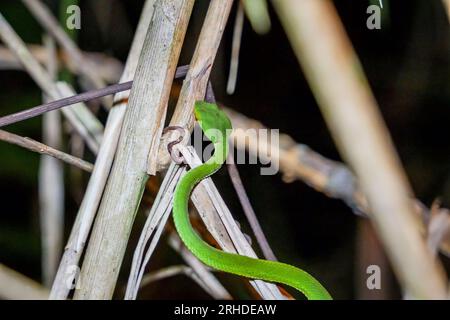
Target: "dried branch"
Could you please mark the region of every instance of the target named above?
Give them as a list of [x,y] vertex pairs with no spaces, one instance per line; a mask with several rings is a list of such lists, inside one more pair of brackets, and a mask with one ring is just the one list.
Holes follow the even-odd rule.
[[230,178],[235,189],[245,214],[251,228],[255,236],[263,254],[266,259],[274,261],[277,261],[277,259],[267,240],[260,224],[257,218],[250,201],[248,197],[239,174],[239,172],[236,166],[233,162],[235,160],[230,157],[228,162],[227,160],[227,167]]
[[173,265],[156,271],[147,273],[143,278],[139,288],[142,288],[154,282],[179,275],[184,275],[189,277],[193,280],[200,285],[201,281],[194,272],[191,267],[184,265]]
[[130,90],[132,86],[133,82],[129,80],[129,82],[111,85],[101,89],[89,91],[84,93],[74,95],[37,106],[9,115],[0,118],[0,127],[6,126],[15,123],[29,119],[43,114],[47,112],[59,109],[82,102],[93,100],[97,98],[102,97],[124,91]]
[[[230,140],[235,141],[246,141],[246,145],[238,144],[234,145],[239,148],[246,148],[251,154],[264,158],[261,160],[278,163],[285,182],[291,182],[295,180],[299,180],[304,182],[316,190],[332,198],[340,199],[353,209],[354,213],[361,216],[370,218],[371,214],[368,205],[366,197],[360,189],[358,182],[351,170],[342,163],[328,159],[316,152],[306,145],[298,143],[286,134],[280,134],[279,139],[279,145],[269,145],[268,141],[262,139],[260,140],[257,136],[247,135],[246,132],[252,129],[268,129],[259,122],[230,109],[223,107],[232,121],[234,130]],[[424,222],[428,220],[429,210],[417,199],[412,199],[411,202],[415,209],[416,215]],[[440,244],[440,249],[443,254],[450,256],[450,239],[444,239]],[[274,150],[279,147],[279,152],[270,154],[270,150]],[[426,232],[425,222],[422,226],[424,236]]]
[[[273,2],[324,116],[341,153],[355,171],[372,211],[373,222],[391,261],[397,276],[404,289],[415,298],[442,299],[447,297],[447,280],[442,267],[430,252],[419,232],[419,223],[410,200],[412,192],[374,98],[356,55],[348,38],[332,2],[321,0],[279,0]],[[427,281],[417,281],[426,277]]]
[[[99,89],[86,92],[50,102],[40,105],[6,116],[0,117],[0,127],[6,126],[15,123],[29,119],[43,114],[50,111],[60,109],[81,102],[91,101],[97,98],[130,90],[133,84],[133,81],[128,81],[123,83],[115,84]],[[175,79],[181,78],[185,76],[189,67],[190,66],[182,66],[177,68],[175,76]]]
[[51,147],[36,141],[29,138],[22,137],[2,130],[0,130],[0,140],[22,147],[31,151],[50,156],[60,160],[68,164],[76,167],[87,172],[92,172],[94,165],[88,162],[68,154],[55,149]]

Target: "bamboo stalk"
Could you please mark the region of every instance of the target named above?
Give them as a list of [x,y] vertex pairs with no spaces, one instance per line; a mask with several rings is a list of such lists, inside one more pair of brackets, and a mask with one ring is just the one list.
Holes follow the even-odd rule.
[[[103,141],[96,162],[94,171],[89,181],[82,203],[80,207],[61,261],[51,292],[50,299],[66,299],[72,287],[66,284],[70,282],[73,275],[70,271],[75,265],[78,269],[80,258],[84,250],[85,244],[101,199],[113,161],[119,138],[129,94],[129,90],[115,95],[114,100],[117,104],[112,108],[108,116]],[[154,5],[156,0],[147,0],[143,8],[130,51],[126,63],[124,71],[121,77],[121,82],[128,82],[134,78],[145,38],[154,12]]]
[[332,1],[323,0],[278,0],[273,2],[328,125],[342,155],[355,171],[362,189],[366,195],[371,209],[374,224],[387,252],[402,287],[411,297],[426,299],[443,299],[447,297],[447,280],[441,265],[431,254],[419,232],[420,228],[410,201],[413,194],[375,100],[370,89],[357,57],[347,36]]
[[75,292],[75,299],[108,299],[112,297],[131,229],[147,179],[146,172],[149,154],[153,154],[158,147],[166,112],[166,107],[179,55],[194,2],[193,0],[162,0],[155,3],[153,19],[145,39],[128,105],[117,149],[117,153],[93,229],[92,235],[81,271],[81,288]]

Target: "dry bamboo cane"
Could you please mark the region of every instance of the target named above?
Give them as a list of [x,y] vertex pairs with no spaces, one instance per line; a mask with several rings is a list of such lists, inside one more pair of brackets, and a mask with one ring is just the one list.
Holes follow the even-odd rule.
[[193,0],[162,0],[156,2],[152,22],[145,39],[129,101],[117,149],[117,153],[99,210],[80,275],[80,289],[76,291],[74,299],[111,299],[113,294],[128,239],[147,179],[147,162],[149,155],[157,152],[166,114],[166,107],[179,55],[194,2]]
[[442,267],[427,248],[425,241],[420,233],[420,227],[411,202],[413,194],[387,129],[382,118],[361,66],[332,2],[327,0],[273,0],[274,4],[327,123],[342,155],[354,170],[371,209],[374,224],[388,254],[400,283],[408,296],[421,299],[445,299],[447,295],[447,280]]
[[[110,111],[105,128],[104,136],[95,165],[95,169],[90,178],[86,191],[85,196],[80,207],[67,244],[54,282],[51,290],[50,299],[66,299],[73,286],[73,280],[77,281],[77,273],[79,269],[79,261],[84,250],[85,243],[87,239],[105,187],[107,178],[111,168],[116,150],[124,117],[125,111],[130,92],[129,90],[115,94],[114,100],[117,104]],[[122,83],[133,79],[135,75],[139,58],[147,32],[153,16],[155,0],[147,0],[142,10],[141,15],[123,73],[120,79]]]

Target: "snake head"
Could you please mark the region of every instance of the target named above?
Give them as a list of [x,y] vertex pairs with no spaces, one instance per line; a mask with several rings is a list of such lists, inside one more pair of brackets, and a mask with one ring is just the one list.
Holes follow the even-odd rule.
[[228,140],[228,136],[230,135],[232,127],[231,123],[227,115],[221,110],[220,110],[216,104],[212,104],[201,101],[197,101],[195,105],[194,111],[196,120],[197,120],[204,133],[208,138],[211,142],[215,143]]

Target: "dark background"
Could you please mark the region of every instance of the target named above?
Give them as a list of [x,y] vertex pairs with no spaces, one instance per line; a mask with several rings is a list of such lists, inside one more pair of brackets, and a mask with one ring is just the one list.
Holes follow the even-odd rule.
[[[367,30],[366,25],[368,1],[339,0],[335,3],[363,65],[417,197],[429,206],[438,196],[447,207],[450,199],[450,147],[449,70],[449,22],[440,0],[389,1],[389,11],[384,11],[382,30]],[[259,166],[242,164],[239,169],[255,210],[274,250],[280,260],[304,267],[320,279],[336,298],[347,299],[359,297],[355,292],[355,272],[356,241],[364,241],[364,236],[357,236],[358,220],[349,208],[340,201],[330,199],[300,182],[285,184],[279,175],[271,177],[259,175]],[[229,97],[225,91],[228,73],[234,9],[213,70],[212,80],[219,101],[273,128],[277,128],[329,158],[336,160],[340,159],[331,137],[275,13],[271,9],[272,31],[264,37],[255,34],[246,20],[242,43],[239,72],[236,93]],[[35,279],[40,280],[40,251],[37,182],[39,156],[23,149],[0,142],[0,262]],[[103,52],[125,61],[143,3],[139,0],[82,0],[80,4],[82,12],[82,26],[78,41],[82,50]],[[41,103],[41,92],[26,73],[18,71],[0,71],[0,115],[4,115]],[[1,0],[0,11],[27,43],[41,43],[42,30],[19,1]],[[142,291],[141,298],[208,298],[188,279],[181,276],[156,283]],[[198,0],[194,10],[180,64],[189,62],[203,19],[208,1]],[[66,166],[67,175],[66,214],[66,232],[67,236],[80,201],[73,189],[83,189],[89,177],[83,174],[81,187]],[[241,221],[245,230],[250,233],[226,173],[224,169],[215,178],[237,220]],[[11,132],[41,140],[41,119],[37,118],[7,127]],[[181,262],[163,241],[151,263],[154,268]],[[248,297],[235,276],[220,276],[231,285],[236,297]],[[118,296],[126,282],[126,271],[133,253],[130,245],[119,285]],[[144,217],[141,213],[137,219],[133,243]],[[398,298],[398,292],[394,290],[387,295]],[[55,8],[59,1],[46,1]],[[86,159],[93,161],[92,155],[86,153]]]

